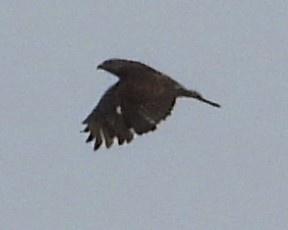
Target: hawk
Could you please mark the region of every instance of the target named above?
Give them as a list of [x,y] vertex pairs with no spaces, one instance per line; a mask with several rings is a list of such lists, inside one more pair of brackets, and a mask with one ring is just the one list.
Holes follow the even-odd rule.
[[120,59],[108,59],[98,66],[97,69],[102,69],[118,77],[118,82],[109,88],[102,97],[99,103],[83,122],[86,126],[83,132],[90,133],[86,141],[87,143],[95,140],[94,146],[94,150],[98,150],[105,140],[106,148],[110,148],[116,137],[118,140],[118,144],[129,143],[132,141],[135,133],[141,135],[150,131],[154,131],[160,121],[165,119],[171,113],[177,97],[190,97],[209,104],[215,107],[220,107],[220,105],[206,99],[197,91],[189,90],[176,81],[164,74],[145,64],[136,61]]

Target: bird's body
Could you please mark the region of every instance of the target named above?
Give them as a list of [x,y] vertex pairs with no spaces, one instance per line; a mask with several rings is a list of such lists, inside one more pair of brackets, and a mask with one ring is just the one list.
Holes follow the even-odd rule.
[[147,132],[155,130],[158,123],[163,120],[171,113],[177,97],[191,97],[220,108],[220,105],[205,99],[196,91],[187,90],[177,82],[166,75],[144,64],[138,62],[120,59],[110,59],[103,62],[98,68],[108,71],[118,77],[119,81],[106,91],[99,103],[92,112],[82,123],[86,125],[85,132],[90,132],[87,143],[95,139],[94,149],[97,150],[102,144],[104,139],[107,148],[111,147],[114,138],[118,138],[118,144],[128,143],[132,141],[135,132],[140,135]]

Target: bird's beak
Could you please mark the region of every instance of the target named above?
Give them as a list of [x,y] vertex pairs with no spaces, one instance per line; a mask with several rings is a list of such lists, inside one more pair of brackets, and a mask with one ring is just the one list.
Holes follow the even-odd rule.
[[101,64],[97,66],[97,69],[103,69],[104,67],[104,62],[101,63]]
[[98,69],[103,69],[103,63],[102,63],[98,65],[97,68]]

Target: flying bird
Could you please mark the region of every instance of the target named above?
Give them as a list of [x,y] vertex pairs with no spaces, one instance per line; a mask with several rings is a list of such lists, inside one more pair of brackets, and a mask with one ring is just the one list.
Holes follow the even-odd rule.
[[187,89],[179,83],[163,73],[145,64],[136,61],[120,59],[108,59],[98,66],[97,69],[102,69],[118,77],[118,82],[109,88],[102,97],[99,103],[83,122],[86,126],[83,132],[90,133],[86,141],[87,143],[95,140],[94,146],[94,150],[98,150],[104,141],[107,148],[111,147],[116,137],[119,145],[131,142],[135,133],[139,135],[155,130],[158,123],[170,115],[176,100],[179,97],[190,97],[211,105],[215,107],[220,107],[220,105],[204,98],[201,94],[196,91]]

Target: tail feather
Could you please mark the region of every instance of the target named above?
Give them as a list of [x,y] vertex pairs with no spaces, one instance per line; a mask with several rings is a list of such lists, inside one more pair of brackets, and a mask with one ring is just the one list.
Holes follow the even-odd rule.
[[195,98],[196,99],[200,101],[208,104],[215,107],[221,107],[221,105],[212,101],[205,99],[199,92],[191,90],[188,90],[184,88],[180,88],[178,92],[178,96]]

